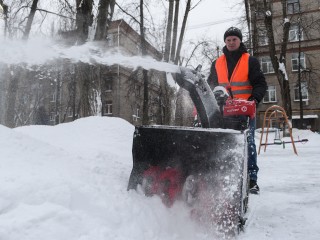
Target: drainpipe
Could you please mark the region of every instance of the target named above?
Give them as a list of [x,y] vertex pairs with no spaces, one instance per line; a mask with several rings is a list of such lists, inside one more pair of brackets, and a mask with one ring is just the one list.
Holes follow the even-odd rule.
[[304,129],[303,118],[303,106],[302,93],[301,76],[301,17],[299,17],[298,20],[299,21],[298,24],[299,24],[298,27],[298,83],[299,97],[300,115],[300,120],[299,127],[300,129]]
[[[120,101],[120,65],[119,63],[117,67],[118,81],[118,117],[120,117],[120,104],[121,106]],[[123,21],[122,18],[120,22],[118,25],[118,40],[117,38],[118,42],[118,54],[121,52],[119,51],[120,45],[120,27]]]

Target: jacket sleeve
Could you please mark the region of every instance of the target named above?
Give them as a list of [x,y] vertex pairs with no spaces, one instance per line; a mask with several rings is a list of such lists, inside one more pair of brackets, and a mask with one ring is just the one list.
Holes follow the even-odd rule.
[[208,77],[207,81],[212,90],[214,89],[214,87],[218,86],[218,79],[216,70],[215,65],[216,61],[214,61],[211,66],[210,71],[210,73]]
[[249,61],[249,81],[253,88],[252,92],[252,96],[256,99],[258,103],[262,100],[266,92],[267,88],[267,84],[263,73],[260,67],[260,64],[257,58],[250,56]]

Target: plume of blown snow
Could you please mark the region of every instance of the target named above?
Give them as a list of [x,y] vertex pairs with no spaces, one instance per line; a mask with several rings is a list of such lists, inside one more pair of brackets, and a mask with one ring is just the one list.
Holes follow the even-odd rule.
[[28,66],[45,64],[46,62],[57,59],[68,59],[74,62],[78,62],[79,61],[91,64],[98,63],[106,65],[113,65],[118,64],[122,66],[135,69],[138,67],[142,67],[148,70],[152,69],[162,71],[175,73],[176,72],[180,72],[179,67],[170,63],[160,62],[149,56],[128,56],[119,52],[112,52],[104,50],[100,43],[93,42],[89,42],[83,45],[78,46],[66,47],[47,39],[39,38],[33,38],[28,41],[10,40],[11,41],[4,40],[0,41],[0,49],[1,55],[0,63],[7,64],[24,64]]

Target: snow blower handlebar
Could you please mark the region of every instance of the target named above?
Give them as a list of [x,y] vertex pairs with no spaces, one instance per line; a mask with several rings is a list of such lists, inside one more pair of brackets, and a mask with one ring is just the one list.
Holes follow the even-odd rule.
[[218,128],[222,125],[220,124],[222,117],[221,113],[215,97],[203,75],[202,76],[200,72],[201,68],[201,64],[195,69],[197,70],[192,70],[187,68],[181,67],[180,70],[181,71],[177,76],[176,80],[179,86],[183,88],[188,91],[193,102],[195,106],[203,128]]
[[203,128],[226,128],[227,117],[242,116],[246,116],[252,119],[256,116],[256,107],[254,102],[250,101],[233,98],[232,92],[230,87],[225,88],[221,86],[217,86],[211,92],[211,89],[204,77],[200,72],[201,70],[201,64],[194,70],[181,67],[176,79],[179,86],[187,90],[190,94],[190,96],[196,108],[199,119]]

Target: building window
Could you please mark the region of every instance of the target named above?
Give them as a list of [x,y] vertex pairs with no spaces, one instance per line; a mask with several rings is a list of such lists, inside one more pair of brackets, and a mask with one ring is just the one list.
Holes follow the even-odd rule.
[[259,37],[258,42],[259,40],[259,45],[262,46],[268,45],[268,41],[267,32],[265,31],[263,31],[259,33]]
[[140,120],[140,110],[141,109],[137,108],[135,114],[133,114],[133,119],[134,121],[138,121],[139,118]]
[[149,117],[149,122],[154,122],[155,121],[155,117],[152,113]]
[[134,86],[136,87],[136,96],[139,96],[140,98],[141,94],[141,86],[139,85]]
[[74,117],[73,116],[73,109],[69,107],[67,112],[67,116],[70,118]]
[[106,101],[105,109],[104,113],[106,114],[104,115],[111,115],[112,113],[112,101]]
[[287,13],[290,14],[299,13],[300,11],[300,4],[299,0],[287,0]]
[[50,101],[52,102],[56,102],[56,93],[53,93]]
[[260,18],[260,19],[265,17],[265,13],[264,6],[262,1],[256,1],[256,11],[255,11],[257,19],[258,18]]
[[107,43],[108,47],[110,47],[114,46],[114,35],[112,34],[108,34],[107,38],[105,39],[107,39]]
[[261,66],[263,73],[274,73],[274,71],[271,61],[270,57],[261,57]]
[[[301,82],[301,88],[302,100],[307,101],[308,99],[308,87],[306,82]],[[299,89],[299,85],[297,84],[294,89],[294,101],[299,101],[300,99]]]
[[50,115],[49,119],[51,120],[49,121],[55,121],[55,115],[56,117],[55,112],[51,112]]
[[142,49],[139,43],[138,45],[137,43],[136,47],[138,55],[139,54],[143,53],[142,52]]
[[277,101],[276,94],[276,87],[274,86],[268,86],[266,93],[263,100],[264,103],[275,102]]
[[[298,71],[299,69],[299,53],[292,53],[291,61],[292,65],[292,71]],[[305,55],[302,51],[300,54],[300,67],[301,69],[305,69],[306,68],[305,59]]]
[[108,93],[112,92],[112,81],[107,81],[106,84],[106,93]]
[[[289,40],[290,42],[299,41],[299,25],[297,24],[293,24],[290,26],[289,35]],[[300,34],[301,32],[300,39],[301,40],[303,40],[303,32],[301,28],[300,30]]]

